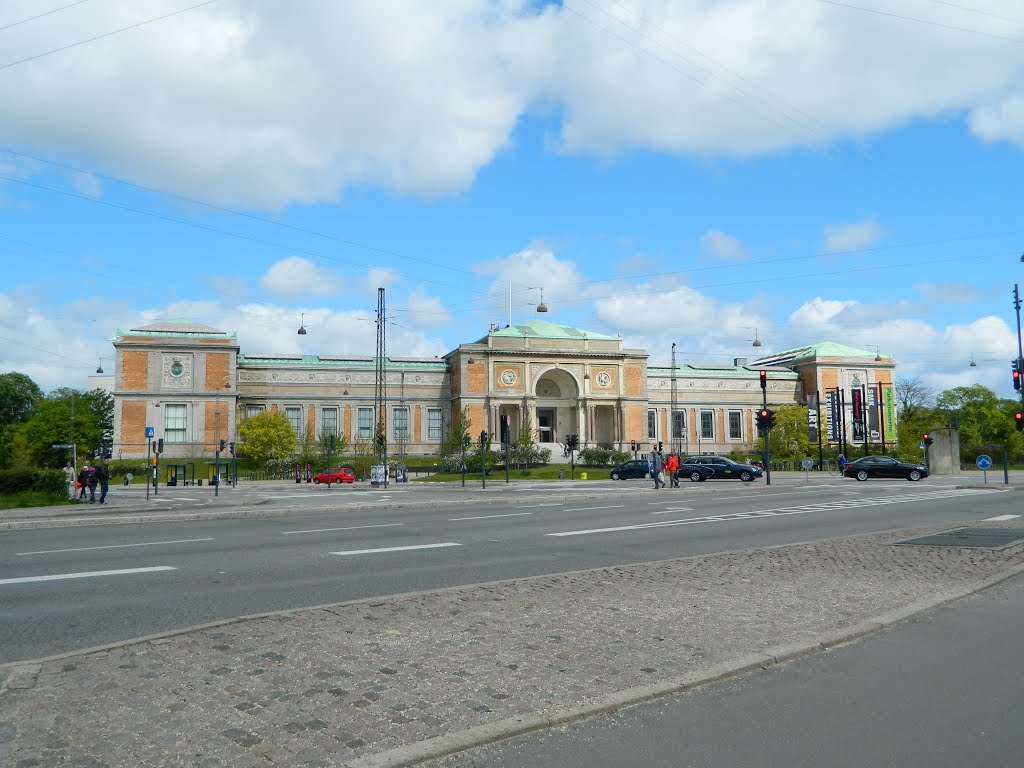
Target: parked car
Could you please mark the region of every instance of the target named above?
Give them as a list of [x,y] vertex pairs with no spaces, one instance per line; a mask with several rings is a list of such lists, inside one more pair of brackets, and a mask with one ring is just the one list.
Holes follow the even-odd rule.
[[929,471],[927,467],[921,464],[903,463],[892,457],[878,455],[880,456],[865,456],[847,464],[842,472],[845,477],[854,478],[860,481],[865,481],[869,478],[904,478],[910,481],[916,481],[929,476]]
[[688,479],[692,482],[703,482],[710,478],[714,475],[714,469],[710,466],[702,464],[691,463],[689,464],[681,463],[676,471],[676,479]]
[[335,469],[331,469],[329,479],[326,471],[314,475],[312,479],[314,484],[327,483],[354,483],[355,479],[354,473],[352,469],[347,467],[340,467]]
[[763,476],[763,470],[759,467],[748,464],[741,464],[725,457],[710,455],[703,456],[689,456],[680,463],[680,472],[690,472],[692,467],[701,466],[709,468],[712,472],[709,479],[737,479],[748,482]]
[[633,478],[650,478],[650,464],[644,459],[636,459],[627,461],[613,468],[610,473],[611,480],[623,480]]

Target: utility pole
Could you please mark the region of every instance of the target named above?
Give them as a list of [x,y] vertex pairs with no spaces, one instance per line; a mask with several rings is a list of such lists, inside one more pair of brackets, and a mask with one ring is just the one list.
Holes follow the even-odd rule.
[[670,439],[671,437],[674,452],[678,455],[681,451],[680,438],[681,440],[682,425],[677,423],[678,398],[677,381],[676,354],[676,343],[673,342],[671,348],[671,389],[670,400],[671,404],[670,427]]
[[[1018,370],[1021,370],[1021,367],[1024,362],[1024,348],[1022,348],[1021,317],[1020,311],[1022,303],[1020,297],[1018,284],[1014,285],[1014,304],[1016,316],[1018,343]],[[1024,410],[1024,386],[1022,386],[1020,392],[1022,408]]]
[[388,482],[387,443],[387,387],[385,363],[386,347],[385,314],[385,289],[381,286],[378,290],[377,325],[377,342],[375,364],[374,427],[375,455],[378,465],[383,465],[383,476],[382,483],[386,489]]

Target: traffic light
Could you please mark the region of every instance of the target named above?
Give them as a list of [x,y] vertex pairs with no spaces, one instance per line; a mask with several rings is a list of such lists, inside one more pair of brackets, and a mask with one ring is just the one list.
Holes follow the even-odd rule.
[[774,411],[768,410],[767,413],[767,421],[766,425],[769,430],[775,426],[775,415]]
[[757,427],[763,430],[768,428],[770,412],[766,409],[762,409],[758,411],[756,418]]
[[160,438],[157,442],[156,453],[162,453],[164,449],[164,439]]
[[232,456],[235,456],[235,442],[230,442],[229,445],[229,451]]
[[636,440],[631,440],[631,451],[634,452],[636,451]]
[[222,439],[219,442],[219,446],[218,451],[220,452],[224,452],[226,448],[226,440]]
[[1021,378],[1024,373],[1022,362],[1020,358],[1011,361],[1011,365],[1014,389],[1018,391],[1022,390],[1022,380]]
[[1014,416],[1016,429],[1019,431],[1024,431],[1024,413],[1018,412]]
[[470,437],[467,433],[464,437],[464,446],[466,447],[470,446],[471,442],[471,438]]
[[507,445],[511,444],[509,417],[508,415],[500,415],[500,432],[502,444]]
[[930,446],[934,441],[932,437],[927,433],[923,434],[923,441],[926,446]]
[[763,390],[765,390],[767,385],[767,373],[764,369],[759,371],[760,387]]
[[480,441],[481,445],[485,445],[487,440],[487,434],[486,430],[482,430],[480,434]]
[[661,452],[663,451],[663,443],[664,442],[660,441],[658,443],[658,451]]

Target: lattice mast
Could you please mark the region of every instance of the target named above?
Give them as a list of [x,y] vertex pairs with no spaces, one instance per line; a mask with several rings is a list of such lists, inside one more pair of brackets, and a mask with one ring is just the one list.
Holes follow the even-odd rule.
[[376,463],[383,464],[385,471],[384,480],[386,484],[387,471],[387,385],[385,365],[386,349],[385,289],[381,286],[378,290],[378,302],[376,318],[377,330],[375,365],[374,424],[374,446]]
[[681,454],[682,450],[681,442],[682,436],[682,424],[677,423],[678,415],[678,399],[677,378],[676,355],[676,343],[673,341],[671,351],[670,407],[671,411],[669,420],[670,440],[671,447],[677,454]]

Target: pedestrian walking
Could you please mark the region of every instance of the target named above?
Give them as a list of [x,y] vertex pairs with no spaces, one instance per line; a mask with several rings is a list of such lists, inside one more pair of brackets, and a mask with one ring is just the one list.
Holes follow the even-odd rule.
[[96,468],[91,462],[86,469],[86,485],[88,488],[90,499],[90,503],[95,503],[96,499],[95,494],[97,483]]
[[77,474],[74,466],[72,460],[69,459],[63,469],[66,485],[67,494],[69,500],[74,500],[76,496],[76,480]]
[[104,456],[101,464],[96,470],[96,476],[101,492],[99,502],[101,504],[105,504],[105,498],[108,491],[110,476],[109,457]]
[[672,487],[679,487],[679,480],[677,474],[679,466],[679,459],[676,453],[671,452],[666,462],[666,467]]
[[662,454],[655,448],[650,455],[651,474],[654,481],[655,488],[659,489],[666,486],[662,476],[663,464]]
[[78,499],[85,499],[87,494],[87,465],[83,465],[77,476],[77,481]]

